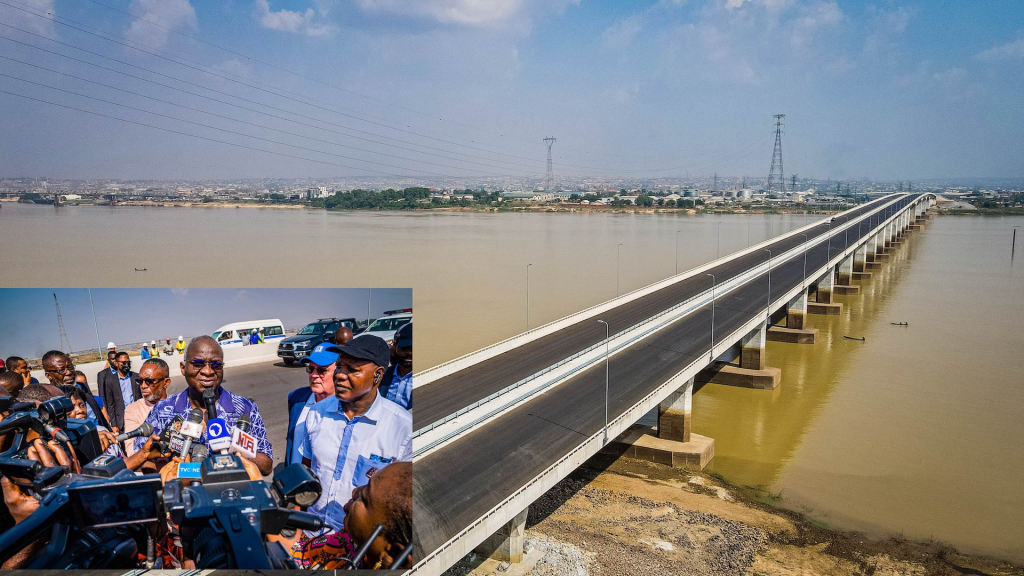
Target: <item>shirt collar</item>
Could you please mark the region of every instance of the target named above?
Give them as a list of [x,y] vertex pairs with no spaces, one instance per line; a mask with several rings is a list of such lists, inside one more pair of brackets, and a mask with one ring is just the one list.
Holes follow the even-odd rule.
[[[382,395],[377,391],[375,399],[367,411],[355,418],[356,419],[364,419],[372,423],[376,424],[383,415],[384,408],[383,403],[384,399]],[[334,408],[341,416],[347,419],[347,416],[344,414],[341,401],[335,396],[336,405]]]
[[[221,388],[221,394],[217,401],[218,415],[225,413],[236,413],[234,405],[234,395],[224,388]],[[192,407],[188,397],[188,388],[173,397],[173,407],[175,413],[182,413],[190,411]],[[170,396],[167,400],[171,400]]]

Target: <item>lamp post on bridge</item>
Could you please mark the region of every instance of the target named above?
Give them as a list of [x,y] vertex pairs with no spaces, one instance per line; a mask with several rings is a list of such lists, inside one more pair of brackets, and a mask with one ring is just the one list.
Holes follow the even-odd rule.
[[606,366],[605,399],[605,415],[604,438],[603,446],[608,444],[608,406],[609,384],[609,349],[610,329],[608,323],[602,320],[598,320],[598,322],[604,324],[606,328],[606,337],[605,341],[606,345],[605,362]]
[[619,243],[617,246],[617,254],[616,261],[617,265],[616,270],[616,298],[619,294],[620,290],[620,249],[623,244]]
[[765,251],[769,253],[768,266],[768,286],[767,297],[766,320],[768,322],[770,322],[770,311],[771,289],[771,280],[772,258],[772,254],[771,250],[766,248]]
[[675,237],[675,274],[678,275],[678,236],[681,230],[676,230]]
[[809,241],[808,235],[804,233],[800,233],[805,239],[805,243],[803,253],[804,258],[803,259],[803,284],[806,285],[806,278],[807,256],[807,245]]
[[710,362],[714,362],[714,336],[715,314],[715,297],[716,279],[715,275],[711,273],[707,273],[706,275],[712,277],[712,306],[711,337]]
[[526,267],[526,329],[528,332],[530,323],[529,322],[530,305],[529,300],[530,296],[529,285],[529,270],[533,263],[528,263]]

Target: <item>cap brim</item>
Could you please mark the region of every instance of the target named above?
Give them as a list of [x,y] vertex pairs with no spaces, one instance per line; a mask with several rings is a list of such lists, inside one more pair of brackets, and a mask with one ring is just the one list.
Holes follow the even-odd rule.
[[411,337],[407,338],[400,338],[396,340],[397,347],[405,348],[412,347],[413,341]]
[[313,363],[321,367],[328,366],[337,362],[338,356],[336,353],[329,353],[326,348],[325,350],[300,359],[300,364]]
[[370,352],[347,345],[342,346],[331,346],[324,349],[327,352],[334,352],[340,354],[344,354],[354,358],[372,362],[376,362],[376,360]]

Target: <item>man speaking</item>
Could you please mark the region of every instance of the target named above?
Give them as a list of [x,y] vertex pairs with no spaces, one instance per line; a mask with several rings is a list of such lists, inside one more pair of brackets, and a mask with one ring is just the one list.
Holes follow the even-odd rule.
[[[181,367],[187,386],[185,391],[162,400],[153,407],[146,419],[154,428],[154,432],[158,434],[178,416],[187,421],[193,410],[202,411],[203,431],[197,441],[210,448],[206,432],[206,424],[213,416],[208,413],[203,395],[206,390],[212,390],[216,399],[216,417],[223,419],[228,426],[236,426],[240,420],[249,422],[247,433],[255,440],[254,456],[250,459],[264,476],[271,473],[273,454],[271,444],[267,438],[264,423],[256,404],[247,398],[232,393],[221,387],[224,375],[223,350],[210,336],[199,336],[191,341],[186,348]],[[135,438],[135,446],[137,450],[143,447],[147,438]],[[244,458],[248,458],[246,454],[239,454]]]

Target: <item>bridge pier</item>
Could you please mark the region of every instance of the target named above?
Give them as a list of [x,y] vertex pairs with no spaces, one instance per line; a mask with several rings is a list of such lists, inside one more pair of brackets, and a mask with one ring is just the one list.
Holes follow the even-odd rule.
[[833,286],[834,295],[853,295],[859,293],[860,287],[851,284],[853,277],[854,256],[851,255],[841,261],[839,265],[838,276],[838,283]]
[[694,378],[689,378],[658,405],[658,421],[656,435],[652,434],[648,427],[635,426],[614,441],[627,445],[624,455],[633,458],[667,465],[678,468],[689,468],[701,470],[714,458],[714,439],[691,433],[692,417],[691,413]]
[[484,556],[511,563],[518,563],[523,560],[524,552],[525,528],[529,507],[515,516],[502,528],[479,545],[474,551]]
[[741,340],[739,354],[739,366],[722,362],[716,362],[703,370],[695,377],[696,382],[718,384],[757,389],[773,389],[777,387],[781,379],[781,369],[766,366],[766,345],[768,329],[768,324],[767,320]]
[[837,315],[842,312],[842,303],[834,303],[832,297],[834,282],[833,270],[829,269],[825,275],[817,281],[816,302],[808,304],[808,313],[820,315]]
[[866,243],[857,247],[854,252],[853,259],[853,266],[851,274],[851,280],[866,280],[871,278],[871,272],[866,271],[867,256],[868,248]]
[[789,343],[812,344],[816,341],[818,329],[809,329],[805,327],[808,301],[806,288],[802,293],[787,305],[786,312],[786,327],[769,326],[767,330],[766,339],[770,341]]

